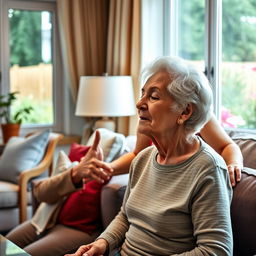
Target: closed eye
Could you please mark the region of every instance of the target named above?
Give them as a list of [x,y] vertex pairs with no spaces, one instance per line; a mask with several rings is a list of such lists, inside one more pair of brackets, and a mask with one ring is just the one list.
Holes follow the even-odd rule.
[[150,99],[155,100],[159,100],[159,97],[151,96],[150,95]]

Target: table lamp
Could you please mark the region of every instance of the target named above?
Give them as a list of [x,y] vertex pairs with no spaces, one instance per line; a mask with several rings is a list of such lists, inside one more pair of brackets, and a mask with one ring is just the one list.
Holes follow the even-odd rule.
[[133,89],[132,80],[131,76],[81,76],[80,79],[75,115],[79,116],[92,117],[102,117],[95,122],[95,128],[106,128],[115,131],[115,122],[108,117],[113,117],[130,116],[135,114],[135,106]]

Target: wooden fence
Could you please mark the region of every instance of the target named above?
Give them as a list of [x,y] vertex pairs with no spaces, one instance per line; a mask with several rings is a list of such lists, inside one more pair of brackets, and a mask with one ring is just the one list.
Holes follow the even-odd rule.
[[10,68],[10,79],[11,91],[20,91],[19,98],[27,98],[32,99],[36,101],[43,101],[48,100],[52,101],[52,73],[53,75],[52,68],[52,64],[38,64],[40,65],[21,67],[15,65]]

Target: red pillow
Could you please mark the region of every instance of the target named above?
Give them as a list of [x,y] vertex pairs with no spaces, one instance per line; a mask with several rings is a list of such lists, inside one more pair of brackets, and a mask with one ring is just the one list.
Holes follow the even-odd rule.
[[82,157],[86,155],[86,154],[90,148],[90,146],[81,145],[76,143],[72,143],[70,148],[69,155],[68,154],[69,159],[73,162],[76,161],[80,161]]
[[[84,185],[83,189],[74,192],[68,196],[66,200],[63,204],[59,214],[58,221],[61,224],[75,228],[90,234],[96,230],[101,226],[101,220],[100,201],[101,189],[104,184],[100,184],[94,180],[89,182]],[[70,148],[69,157],[71,161],[80,161],[81,158],[86,155],[90,147],[73,143]]]

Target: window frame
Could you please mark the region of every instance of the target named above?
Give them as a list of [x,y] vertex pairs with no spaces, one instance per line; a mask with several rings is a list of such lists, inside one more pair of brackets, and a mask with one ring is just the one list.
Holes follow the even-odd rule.
[[[213,109],[216,116],[218,120],[220,120],[221,102],[221,77],[220,72],[222,61],[221,57],[222,51],[222,0],[217,1],[215,0],[205,0],[205,58],[204,56],[205,64],[205,70],[206,75],[210,82],[212,86],[213,92]],[[178,5],[180,0],[163,0],[165,8],[163,13],[164,19],[164,55],[178,55],[178,39],[177,12]],[[225,128],[225,130],[230,131],[234,130],[243,133],[256,133],[256,129],[236,128]],[[169,40],[174,37],[174,42]]]
[[222,33],[221,23],[222,25],[222,11],[221,9],[222,5],[222,1],[208,0],[210,1],[205,1],[206,7],[205,24],[206,28],[205,43],[205,61],[206,65],[205,69],[207,72],[207,77],[211,84],[213,89],[213,102],[214,112],[218,120],[220,119],[221,90],[221,78],[219,74],[221,61],[221,38],[220,34]]
[[62,77],[61,57],[60,50],[60,43],[58,30],[57,15],[57,10],[56,1],[42,1],[20,0],[0,0],[0,29],[1,33],[0,44],[1,49],[0,58],[0,69],[1,73],[0,86],[0,90],[1,94],[7,94],[10,90],[9,65],[9,58],[10,54],[9,49],[9,33],[8,10],[10,8],[14,8],[23,10],[42,11],[50,11],[52,14],[53,33],[52,34],[53,38],[52,49],[52,56],[53,74],[52,81],[53,109],[54,123],[52,124],[40,125],[42,124],[23,124],[21,128],[21,135],[37,130],[42,130],[48,128],[54,131],[61,131],[63,126],[64,115],[63,110],[63,106],[64,90],[61,90],[61,85],[63,84]]

